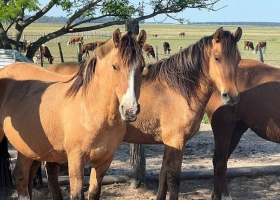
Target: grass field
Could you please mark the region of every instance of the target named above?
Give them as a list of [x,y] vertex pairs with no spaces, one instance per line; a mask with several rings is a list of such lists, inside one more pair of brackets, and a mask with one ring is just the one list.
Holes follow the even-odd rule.
[[[171,47],[171,55],[178,52],[180,47],[184,48],[205,36],[211,35],[219,26],[208,25],[210,26],[202,25],[150,25],[140,24],[140,30],[143,29],[148,33],[147,43],[151,44],[155,49],[158,48],[158,58],[160,59],[168,56],[163,54],[163,42],[166,41],[170,43]],[[267,40],[267,49],[264,55],[264,62],[270,64],[277,66],[280,66],[280,27],[267,27],[245,26],[241,26],[243,33],[242,37],[239,43],[238,43],[242,58],[246,58],[250,59],[259,60],[259,54],[255,54],[251,51],[244,50],[243,43],[244,40],[251,40],[255,45],[259,40]],[[55,58],[54,63],[58,63],[61,62],[57,43],[60,42],[63,51],[64,61],[77,61],[77,54],[78,46],[67,46],[66,43],[73,35],[84,35],[84,43],[93,42],[98,40],[105,41],[110,37],[112,32],[119,27],[121,31],[125,31],[125,25],[120,26],[113,26],[93,31],[73,34],[69,34],[59,37],[48,42],[46,44]],[[34,23],[26,29],[24,33],[25,39],[32,41],[41,36],[50,32],[52,32],[61,28],[62,24],[46,24]],[[235,26],[225,26],[224,29],[234,32],[238,27]],[[156,61],[152,58],[146,58],[148,64]],[[185,32],[185,37],[179,37],[179,32]],[[154,33],[158,34],[158,37],[152,37]],[[49,66],[45,59],[44,66]]]

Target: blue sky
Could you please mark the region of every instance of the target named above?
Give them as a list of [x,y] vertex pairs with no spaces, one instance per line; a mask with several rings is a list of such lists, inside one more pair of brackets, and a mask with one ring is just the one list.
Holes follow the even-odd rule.
[[[280,0],[220,0],[220,2],[216,4],[214,8],[218,9],[224,6],[228,6],[224,8],[215,12],[211,11],[194,9],[187,9],[183,12],[171,15],[177,18],[183,18],[187,19],[191,22],[234,22],[280,22],[280,14],[279,16],[280,8]],[[151,22],[161,22],[165,20],[164,22],[169,23],[175,23],[177,22],[169,18],[166,19],[165,15],[160,15],[153,18],[145,20]],[[60,9],[55,7],[49,11],[48,16],[66,16]],[[44,5],[46,4],[46,0],[40,0],[41,4]]]

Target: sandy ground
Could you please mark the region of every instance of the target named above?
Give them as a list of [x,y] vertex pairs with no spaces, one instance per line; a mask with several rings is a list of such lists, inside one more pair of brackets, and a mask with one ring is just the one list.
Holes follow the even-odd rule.
[[[228,167],[232,168],[265,166],[269,167],[274,166],[278,166],[279,162],[280,152],[279,144],[266,141],[258,137],[251,131],[247,131],[242,138],[240,143],[228,162]],[[280,178],[277,172],[272,175],[266,175],[233,177],[228,179],[229,188],[233,199],[259,200],[276,199],[280,199]],[[182,172],[188,172],[188,170],[212,170],[213,140],[213,136],[210,125],[202,124],[200,130],[186,145],[184,158],[182,166]],[[101,199],[111,200],[128,199],[155,199],[155,195],[157,190],[158,182],[156,181],[148,181],[147,185],[139,189],[132,189],[129,182],[111,184],[102,186],[102,190]],[[181,180],[180,199],[210,199],[213,186],[213,178],[201,179],[198,176],[197,180]],[[124,142],[116,152],[115,157],[107,173],[109,175],[130,175],[131,166],[130,168],[129,157],[130,145]],[[145,145],[147,172],[147,176],[157,176],[160,170],[163,152],[163,145]],[[34,188],[33,193],[34,199],[52,199],[48,188],[46,186],[42,188]],[[13,189],[0,190],[0,200],[17,199],[17,192]],[[69,199],[69,185],[62,185],[61,188],[63,192],[64,199]],[[16,152],[11,149],[10,151],[14,160],[16,159]],[[85,186],[85,194],[87,190],[87,186]]]

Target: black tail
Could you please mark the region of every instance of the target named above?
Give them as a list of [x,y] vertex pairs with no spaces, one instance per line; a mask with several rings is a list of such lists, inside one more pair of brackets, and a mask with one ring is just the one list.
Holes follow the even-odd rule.
[[0,143],[0,189],[4,188],[5,187],[9,187],[9,188],[13,187],[13,183],[11,169],[11,164],[10,155],[8,151],[8,141],[6,137],[4,137],[4,138]]

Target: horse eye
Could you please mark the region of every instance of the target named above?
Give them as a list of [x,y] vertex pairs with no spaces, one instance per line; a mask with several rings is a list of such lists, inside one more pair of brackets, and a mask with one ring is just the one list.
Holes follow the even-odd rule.
[[112,66],[114,70],[119,71],[119,69],[114,65],[112,65]]
[[220,62],[220,59],[217,57],[215,57],[215,61],[218,62]]

